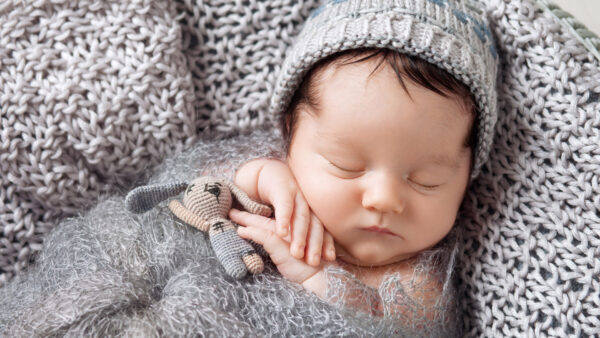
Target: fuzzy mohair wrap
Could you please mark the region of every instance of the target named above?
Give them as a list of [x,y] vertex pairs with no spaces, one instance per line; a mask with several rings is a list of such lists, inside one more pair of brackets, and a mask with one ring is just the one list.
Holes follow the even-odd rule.
[[[0,285],[0,335],[10,336],[34,332],[50,336],[114,335],[118,334],[244,336],[255,335],[363,336],[394,333],[388,324],[325,303],[282,279],[268,265],[266,273],[250,281],[230,282],[217,268],[203,235],[173,223],[164,207],[138,217],[124,211],[121,198],[132,186],[146,183],[155,168],[167,155],[192,147],[201,135],[240,132],[271,124],[265,114],[283,58],[305,19],[319,6],[318,1],[273,0],[141,1],[31,1],[9,0],[0,2]],[[539,0],[487,0],[483,2],[500,59],[498,86],[498,119],[488,160],[472,183],[456,226],[462,233],[456,264],[462,331],[467,337],[591,337],[600,335],[600,146],[600,65],[597,38],[560,9]],[[234,168],[245,159],[266,154],[260,143],[245,145],[243,159],[226,149],[193,168]],[[152,179],[159,182],[171,178],[166,170]],[[183,167],[186,177],[197,176]]]
[[[398,284],[399,278],[389,277],[379,291],[387,304],[401,299],[407,303],[401,314],[386,310],[380,317],[372,317],[369,305],[359,311],[343,307],[345,299],[365,294],[367,287],[340,268],[327,269],[330,303],[321,300],[297,284],[286,281],[272,265],[267,265],[263,273],[240,279],[230,277],[216,259],[208,239],[203,232],[176,220],[164,201],[144,214],[134,214],[126,210],[123,196],[105,198],[87,213],[62,222],[47,237],[37,263],[0,290],[0,335],[13,336],[131,336],[135,337],[192,336],[244,337],[249,336],[374,336],[457,336],[456,311],[451,284],[444,292],[445,298],[429,307],[414,302],[410,288],[422,286],[418,284]],[[189,181],[203,173],[208,175],[232,173],[236,166],[250,158],[262,156],[280,156],[281,140],[268,131],[257,131],[250,135],[239,135],[235,138],[199,143],[189,151],[167,161],[150,180],[150,184],[166,184],[175,178]],[[439,273],[451,277],[451,261]],[[366,305],[369,297],[359,296],[354,301]],[[427,269],[427,261],[420,269]]]

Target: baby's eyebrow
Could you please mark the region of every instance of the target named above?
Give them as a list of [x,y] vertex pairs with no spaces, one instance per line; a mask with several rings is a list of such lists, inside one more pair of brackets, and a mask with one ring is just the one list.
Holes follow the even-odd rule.
[[325,132],[321,130],[317,130],[316,134],[318,138],[322,139],[323,140],[331,142],[336,145],[347,145],[348,143],[349,142],[342,137],[331,133]]
[[435,165],[447,167],[453,169],[458,169],[459,167],[459,162],[457,158],[455,157],[450,156],[446,154],[437,154],[428,158],[429,161]]
[[[459,159],[465,154],[461,151],[458,157],[452,156],[445,153],[441,153],[435,154],[425,157],[425,161],[434,165],[449,168],[453,170],[457,170],[460,166]],[[320,130],[317,130],[316,134],[318,138],[331,142],[330,145],[333,145],[337,148],[346,149],[349,141],[337,135]]]

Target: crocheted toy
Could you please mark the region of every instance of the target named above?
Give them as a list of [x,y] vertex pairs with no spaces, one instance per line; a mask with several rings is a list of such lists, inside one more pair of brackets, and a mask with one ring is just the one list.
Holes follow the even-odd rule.
[[244,209],[249,212],[267,217],[271,215],[271,208],[252,200],[246,193],[229,181],[208,176],[204,176],[194,180],[190,183],[180,182],[157,185],[142,186],[134,189],[126,196],[127,209],[136,213],[142,213],[151,209],[160,202],[185,190],[183,198],[183,204],[176,200],[170,201],[168,207],[177,218],[183,222],[194,227],[203,232],[208,233],[209,239],[217,258],[230,276],[239,279],[245,276],[249,272],[253,274],[262,272],[264,267],[263,261],[252,245],[238,235],[235,224],[227,218],[228,213],[232,206],[234,196]]

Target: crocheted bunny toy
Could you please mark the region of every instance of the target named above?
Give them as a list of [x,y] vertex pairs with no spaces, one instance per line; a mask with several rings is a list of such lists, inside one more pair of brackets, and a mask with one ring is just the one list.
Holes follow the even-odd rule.
[[171,200],[168,207],[177,218],[183,222],[194,227],[203,232],[208,233],[209,239],[216,256],[228,274],[237,279],[244,277],[248,272],[254,274],[262,272],[264,267],[263,260],[250,243],[240,237],[237,233],[235,224],[228,219],[227,215],[232,206],[234,196],[242,207],[249,212],[267,217],[271,215],[271,208],[252,200],[246,193],[229,181],[207,176],[196,178],[190,183],[178,182],[159,185],[148,185],[135,188],[126,196],[126,205],[128,210],[137,213],[142,213],[148,211],[160,202],[185,190],[182,203],[176,200]]

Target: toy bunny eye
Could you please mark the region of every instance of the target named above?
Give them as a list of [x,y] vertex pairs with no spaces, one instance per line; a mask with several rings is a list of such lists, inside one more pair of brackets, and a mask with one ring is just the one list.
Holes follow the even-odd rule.
[[186,190],[185,194],[189,194],[192,190],[192,189],[194,186],[194,184],[190,184]]
[[219,202],[219,197],[221,193],[221,184],[217,182],[216,183],[210,184],[209,183],[205,184],[204,190],[205,192],[209,192],[210,194],[214,195],[217,200],[218,204]]

